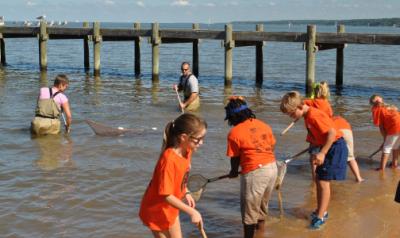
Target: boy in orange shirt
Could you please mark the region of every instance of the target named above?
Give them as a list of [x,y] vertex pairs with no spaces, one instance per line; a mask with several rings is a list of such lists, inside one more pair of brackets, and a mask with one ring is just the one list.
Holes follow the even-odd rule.
[[[202,225],[202,219],[200,214],[195,208],[195,202],[186,187],[188,177],[190,168],[192,151],[196,151],[203,141],[206,131],[207,125],[205,121],[192,114],[183,114],[173,121],[168,123],[165,129],[163,143],[162,151],[154,171],[152,179],[142,199],[139,215],[142,221],[152,232],[155,238],[161,237],[182,238],[179,216],[179,210],[183,211],[189,215],[193,223]],[[187,205],[181,200],[186,199]]]
[[398,165],[398,158],[400,146],[400,115],[396,107],[390,106],[386,106],[383,101],[382,97],[378,95],[373,95],[370,97],[370,101],[373,120],[374,125],[379,126],[382,135],[384,139],[384,143],[383,143],[381,160],[380,167],[375,170],[379,171],[383,171],[389,158],[390,153],[392,153],[392,162],[391,167],[395,169]]
[[230,179],[239,176],[239,164],[241,168],[240,186],[240,205],[245,238],[253,238],[257,228],[258,233],[263,233],[264,227],[264,222],[268,213],[268,204],[277,176],[277,168],[274,153],[274,146],[276,142],[270,126],[263,122],[258,120],[243,98],[244,97],[231,97],[225,108],[226,114],[225,120],[228,120],[228,124],[233,127],[228,135],[227,156],[231,157],[231,164]]
[[348,153],[345,141],[342,137],[342,133],[336,128],[332,119],[325,113],[313,107],[306,105],[298,92],[292,91],[283,96],[280,107],[281,111],[296,120],[302,117],[304,118],[306,128],[308,131],[307,140],[313,148],[318,148],[319,152],[314,156],[313,161],[317,166],[316,171],[317,209],[313,212],[310,227],[312,229],[319,229],[325,223],[328,216],[327,211],[330,199],[330,180],[344,180],[346,176],[346,164]]
[[[348,150],[348,157],[347,161],[349,166],[355,177],[357,182],[361,182],[365,180],[361,176],[359,167],[354,155],[354,142],[352,129],[350,124],[343,118],[339,116],[333,116],[333,111],[329,102],[330,91],[328,83],[325,81],[321,81],[314,89],[314,99],[307,99],[303,101],[306,105],[314,107],[324,112],[331,118],[332,118],[337,128],[343,133],[343,137],[346,143]],[[312,174],[314,180],[315,178],[315,165],[312,165]]]

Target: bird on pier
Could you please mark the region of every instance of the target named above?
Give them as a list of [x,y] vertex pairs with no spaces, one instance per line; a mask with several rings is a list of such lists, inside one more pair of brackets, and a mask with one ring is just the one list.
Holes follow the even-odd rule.
[[42,20],[46,19],[46,15],[42,15],[35,18],[38,20]]
[[3,26],[4,24],[4,16],[0,16],[0,26]]

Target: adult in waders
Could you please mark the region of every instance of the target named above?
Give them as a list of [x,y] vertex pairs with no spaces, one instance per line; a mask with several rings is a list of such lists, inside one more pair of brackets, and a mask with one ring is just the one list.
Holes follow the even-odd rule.
[[31,123],[31,130],[32,134],[37,135],[57,134],[60,133],[60,118],[63,112],[65,114],[65,118],[63,118],[65,129],[68,134],[70,131],[70,127],[72,119],[71,112],[69,104],[68,99],[63,92],[68,88],[69,82],[68,77],[62,74],[58,74],[55,79],[53,87],[44,87],[40,89],[40,93],[38,98],[37,105],[35,112],[35,117]]
[[180,102],[180,108],[186,111],[194,111],[198,109],[200,105],[199,90],[198,80],[192,73],[190,69],[190,64],[187,62],[183,62],[181,65],[181,71],[182,73],[178,85],[174,85],[174,89],[179,91],[183,91],[184,95],[184,99],[183,102]]

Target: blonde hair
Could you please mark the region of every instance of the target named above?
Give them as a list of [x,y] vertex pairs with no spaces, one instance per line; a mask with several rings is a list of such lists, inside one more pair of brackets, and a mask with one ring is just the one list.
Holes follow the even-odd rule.
[[328,83],[325,81],[323,81],[321,82],[315,86],[314,91],[314,97],[317,98],[325,99],[329,99],[330,95],[330,91]]
[[299,92],[295,91],[291,91],[287,93],[282,97],[280,106],[280,110],[284,113],[292,112],[303,105],[303,99]]

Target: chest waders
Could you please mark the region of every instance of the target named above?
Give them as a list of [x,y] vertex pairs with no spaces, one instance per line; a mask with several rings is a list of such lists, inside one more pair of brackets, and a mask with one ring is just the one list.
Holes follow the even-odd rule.
[[[187,91],[188,82],[190,78],[193,74],[191,74],[187,77],[184,77],[183,74],[180,78],[180,86],[182,87],[184,94],[184,101],[188,100],[191,94],[190,88],[189,91],[188,89]],[[185,111],[197,111],[200,106],[200,98],[198,97],[188,105],[185,109]],[[187,93],[188,91],[190,92],[188,95]],[[185,81],[183,85],[183,83],[184,79]],[[199,91],[198,94],[199,95],[200,95]]]
[[49,88],[50,94],[50,98],[46,99],[38,99],[37,106],[35,112],[35,117],[31,124],[31,133],[37,135],[56,134],[60,133],[60,121],[59,119],[61,114],[61,110],[58,106],[54,100],[55,96],[60,93],[59,91],[53,94],[52,92],[52,88]]

